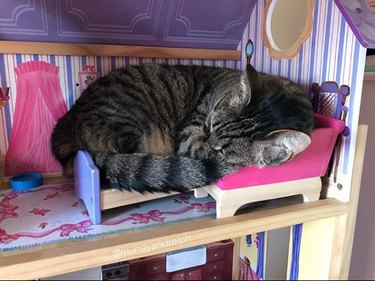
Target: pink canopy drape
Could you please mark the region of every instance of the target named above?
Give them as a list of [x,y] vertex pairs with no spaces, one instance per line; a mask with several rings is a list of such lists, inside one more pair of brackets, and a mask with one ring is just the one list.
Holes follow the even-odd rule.
[[58,75],[58,67],[49,63],[38,61],[30,61],[22,64],[15,68],[15,72],[17,76],[17,83],[16,85],[17,93],[15,109],[13,117],[13,123],[9,145],[5,160],[5,175],[14,175],[25,172],[58,172],[62,170],[60,164],[56,161],[51,152],[50,143],[50,137],[55,124],[58,120],[67,110],[60,87],[60,83]]

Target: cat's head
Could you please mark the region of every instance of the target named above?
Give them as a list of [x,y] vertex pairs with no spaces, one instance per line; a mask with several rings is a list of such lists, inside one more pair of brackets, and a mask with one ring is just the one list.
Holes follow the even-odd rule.
[[[309,135],[299,131],[287,129],[276,130],[266,135],[262,133],[258,132],[251,133],[251,130],[243,130],[239,129],[240,124],[233,123],[227,125],[225,129],[212,133],[209,137],[207,141],[213,151],[213,156],[225,162],[239,167],[249,165],[261,167],[268,166],[275,166],[290,160],[303,151],[304,151],[311,141]],[[249,125],[248,119],[242,125]],[[254,134],[259,136],[254,138]],[[260,139],[259,135],[264,135]]]
[[304,95],[300,87],[288,79],[257,72],[249,63],[246,71],[249,88],[251,92],[251,101],[243,107],[241,114],[229,119],[222,118],[220,112],[215,112],[212,118],[221,121],[211,122],[217,125],[209,127],[207,142],[213,150],[213,154],[226,161],[240,166],[245,165],[253,165],[262,166],[277,165],[293,158],[307,147],[311,141],[310,136],[313,126],[313,115],[311,103]]

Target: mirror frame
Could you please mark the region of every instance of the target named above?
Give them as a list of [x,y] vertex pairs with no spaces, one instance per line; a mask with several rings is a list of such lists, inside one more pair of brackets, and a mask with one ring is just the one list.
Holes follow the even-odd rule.
[[290,59],[297,55],[301,46],[307,39],[310,35],[312,31],[313,24],[313,20],[314,0],[308,0],[307,12],[307,16],[304,27],[299,37],[293,45],[289,49],[285,50],[278,50],[273,47],[270,42],[268,38],[267,29],[267,24],[271,19],[272,14],[269,14],[269,10],[272,3],[279,0],[268,0],[265,6],[264,12],[263,29],[263,37],[265,46],[269,49],[270,54],[272,58],[277,59],[285,58],[286,59]]

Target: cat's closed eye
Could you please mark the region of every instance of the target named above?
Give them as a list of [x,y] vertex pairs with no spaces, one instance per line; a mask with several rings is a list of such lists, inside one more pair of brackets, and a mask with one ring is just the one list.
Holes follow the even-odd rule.
[[213,147],[213,149],[215,152],[216,153],[223,154],[224,156],[225,152],[224,149],[220,146],[215,146],[217,147]]

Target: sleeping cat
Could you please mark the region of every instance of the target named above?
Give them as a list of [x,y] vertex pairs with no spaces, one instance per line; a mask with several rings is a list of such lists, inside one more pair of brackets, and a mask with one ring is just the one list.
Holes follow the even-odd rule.
[[141,192],[167,192],[174,191],[183,192],[209,184],[245,165],[265,166],[278,165],[292,158],[308,146],[313,125],[313,111],[310,101],[296,84],[284,78],[257,72],[250,64],[242,71],[217,67],[152,64],[143,64],[117,69],[93,82],[81,95],[70,110],[57,122],[51,137],[51,145],[53,153],[63,166],[65,175],[72,175],[72,161],[78,150],[87,150],[91,155],[102,176],[101,180],[112,187],[125,190],[135,190]]

